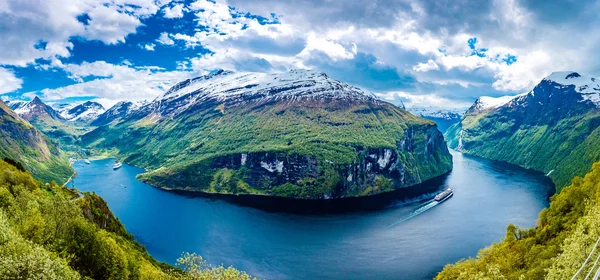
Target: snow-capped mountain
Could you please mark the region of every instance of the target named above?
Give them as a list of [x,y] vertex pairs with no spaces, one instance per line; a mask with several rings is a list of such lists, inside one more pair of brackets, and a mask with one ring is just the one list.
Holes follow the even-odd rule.
[[113,106],[97,117],[90,125],[97,126],[101,126],[121,119],[129,115],[133,111],[148,103],[145,101],[132,102],[128,101],[122,101],[117,103]]
[[65,119],[69,121],[81,121],[86,122],[94,120],[101,114],[105,112],[105,108],[100,104],[92,101],[88,101],[71,107],[66,107],[60,111],[60,115]]
[[156,112],[171,114],[177,114],[184,111],[191,106],[205,100],[213,100],[230,103],[268,102],[284,99],[291,101],[300,100],[337,99],[360,100],[378,100],[375,96],[350,85],[330,78],[324,73],[308,70],[295,69],[282,73],[272,73],[236,72],[220,70],[214,73],[191,79],[178,83],[165,93],[156,98],[149,106],[145,106],[144,110],[152,110]]
[[20,103],[14,105],[15,109],[13,109],[18,115],[27,120],[30,121],[38,119],[42,119],[65,120],[53,108],[47,105],[43,102],[36,96],[34,99],[26,103]]
[[456,108],[451,109],[432,106],[408,106],[406,110],[417,116],[434,121],[438,125],[438,129],[444,133],[448,127],[453,124],[459,122],[465,110]]
[[[206,192],[231,193],[260,193],[268,195],[309,199],[324,199],[371,195],[392,190],[397,186],[414,185],[448,172],[451,168],[451,158],[442,135],[434,124],[413,115],[393,104],[383,101],[360,89],[330,78],[326,74],[307,70],[293,70],[285,73],[239,73],[220,71],[179,83],[150,103],[130,112],[120,121],[99,127],[81,137],[81,142],[91,148],[114,148],[133,164],[146,168],[148,172],[139,178],[157,186],[176,189],[181,188]],[[224,171],[231,175],[226,184],[222,180]],[[390,185],[382,187],[380,181],[385,179]],[[123,112],[116,105],[114,111]],[[248,177],[242,174],[257,174]]]
[[460,149],[464,152],[479,156],[513,163],[547,173],[554,169],[550,176],[559,188],[568,183],[571,178],[585,174],[594,161],[600,158],[600,150],[593,148],[600,146],[600,101],[600,86],[595,78],[582,75],[576,72],[567,71],[565,72],[555,72],[543,79],[530,91],[516,96],[496,98],[481,97],[471,107],[460,122],[449,128],[446,137],[450,147]]
[[425,118],[433,118],[449,120],[453,120],[460,119],[462,115],[466,109],[464,108],[444,108],[432,106],[411,106],[406,108],[406,110],[412,113],[417,116]]
[[598,107],[600,107],[600,82],[596,78],[588,76],[583,76],[576,72],[565,71],[561,72],[554,72],[543,80],[547,81],[552,82],[561,87],[567,87],[565,88],[574,87],[574,92],[580,93],[584,100],[588,100],[594,103]]

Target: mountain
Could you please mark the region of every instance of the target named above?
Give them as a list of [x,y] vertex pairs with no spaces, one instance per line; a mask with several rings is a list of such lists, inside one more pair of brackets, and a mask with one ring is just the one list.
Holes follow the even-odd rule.
[[104,107],[100,104],[96,102],[88,101],[69,108],[64,108],[60,113],[61,117],[69,121],[73,121],[73,122],[77,121],[87,123],[93,121],[106,111]]
[[443,133],[452,125],[460,121],[465,110],[463,109],[451,109],[443,108],[432,106],[410,106],[406,110],[415,115],[420,117],[434,121],[438,125],[438,129]]
[[60,150],[57,144],[51,140],[24,119],[20,117],[0,100],[0,158],[8,158],[21,164],[37,178],[44,181],[54,180],[58,182],[64,182],[74,172],[67,157]]
[[556,72],[545,78],[531,91],[517,96],[497,98],[481,97],[467,111],[461,122],[450,127],[445,135],[451,148],[458,149],[465,153],[492,159],[508,162],[547,173],[555,183],[558,190],[568,184],[572,177],[586,174],[594,162],[600,160],[600,109],[600,84],[595,78],[583,76],[576,72]]
[[109,126],[101,126],[82,137],[82,144],[95,150],[112,152],[126,162],[146,168],[147,173],[140,175],[140,179],[156,186],[212,193],[242,194],[246,193],[310,199],[320,199],[371,195],[417,184],[446,173],[452,168],[451,158],[442,135],[433,122],[419,118],[396,106],[378,99],[356,88],[330,78],[326,74],[304,70],[294,70],[284,73],[236,73],[223,70],[181,82],[153,101],[133,111],[119,122]]
[[18,107],[15,107],[15,112],[24,119],[29,121],[44,120],[55,120],[60,121],[64,120],[57,111],[55,111],[52,107],[47,105],[43,102],[36,96],[33,100],[24,104],[20,104]]
[[146,104],[146,101],[134,102],[122,101],[117,103],[103,113],[99,115],[96,119],[92,121],[91,126],[100,126],[108,124],[112,122],[120,120],[126,117],[132,112],[142,106]]

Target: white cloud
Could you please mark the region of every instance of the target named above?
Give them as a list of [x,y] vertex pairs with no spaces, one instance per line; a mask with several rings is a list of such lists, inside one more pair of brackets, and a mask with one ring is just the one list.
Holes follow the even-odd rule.
[[[105,103],[113,103],[118,101],[127,100],[136,101],[153,99],[158,95],[164,92],[171,86],[178,82],[197,74],[189,71],[167,71],[158,67],[135,67],[128,65],[118,65],[107,63],[103,61],[97,61],[92,63],[85,62],[81,64],[66,64],[63,69],[70,74],[72,78],[78,80],[80,83],[54,89],[45,89],[40,91],[44,100],[61,100],[70,97],[90,97],[94,96],[104,100]],[[83,82],[83,78],[93,76],[98,78],[87,82]],[[26,94],[33,95],[33,92]]]
[[177,4],[172,7],[165,7],[163,11],[165,19],[166,18],[182,18],[184,15],[184,5],[182,4]]
[[[32,0],[28,1],[14,0],[1,0],[0,5],[0,37],[3,41],[0,45],[0,64],[22,66],[32,63],[38,58],[51,59],[70,56],[73,44],[68,41],[75,36],[90,40],[99,40],[107,44],[117,44],[125,41],[128,34],[135,33],[137,28],[141,25],[140,19],[154,14],[169,1],[141,0],[81,0],[77,1],[65,0]],[[86,23],[80,22],[76,17],[86,15],[90,18]],[[37,47],[41,41],[47,43],[45,48]]]
[[139,18],[133,15],[128,14],[121,11],[115,7],[109,7],[101,5],[93,8],[87,15],[91,18],[89,24],[85,28],[85,37],[89,39],[102,41],[108,44],[115,44],[125,42],[125,38],[128,34],[136,32],[137,27],[141,25]]
[[441,97],[435,94],[413,94],[405,92],[399,91],[393,91],[395,92],[378,93],[374,93],[379,97],[390,102],[399,101],[403,102],[406,107],[421,106],[430,106],[444,108],[467,108],[472,104],[469,102],[459,102],[447,98]]
[[315,51],[319,51],[326,54],[334,61],[341,59],[352,59],[356,53],[357,48],[355,44],[349,44],[349,49],[337,42],[333,39],[320,36],[314,33],[310,33],[307,38],[305,49],[297,56],[307,59],[311,57],[311,53]]
[[175,42],[171,39],[169,34],[165,32],[162,32],[159,37],[156,41],[164,45],[174,45]]
[[143,48],[149,51],[153,51],[155,50],[155,46],[157,46],[153,43],[151,43],[143,45]]
[[13,72],[7,69],[0,67],[0,94],[3,94],[12,92],[17,90],[21,88],[23,81],[22,79],[16,77]]
[[431,59],[430,59],[426,62],[428,63],[419,63],[415,66],[413,66],[413,70],[419,72],[425,72],[435,70],[439,70],[439,67],[437,63],[436,63]]

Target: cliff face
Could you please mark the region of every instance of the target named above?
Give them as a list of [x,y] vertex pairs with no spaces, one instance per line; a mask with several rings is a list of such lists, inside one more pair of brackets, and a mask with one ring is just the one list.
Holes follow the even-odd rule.
[[214,193],[246,193],[312,199],[322,199],[375,194],[417,184],[448,172],[451,168],[451,158],[442,136],[433,122],[419,118],[396,106],[373,97],[358,89],[329,78],[325,74],[306,71],[293,71],[276,75],[220,72],[181,83],[154,101],[132,112],[120,122],[99,128],[83,137],[84,144],[93,149],[114,149],[125,161],[149,169],[140,178],[156,186]]
[[[411,133],[393,148],[367,148],[357,147],[355,160],[349,164],[338,164],[330,160],[323,159],[316,155],[304,155],[282,152],[237,153],[213,158],[174,172],[141,175],[141,179],[158,186],[185,186],[185,189],[217,193],[248,194],[259,194],[310,199],[324,199],[372,195],[418,184],[452,170],[451,159],[442,134],[432,125],[425,134]],[[418,134],[425,139],[415,139],[415,134]]]

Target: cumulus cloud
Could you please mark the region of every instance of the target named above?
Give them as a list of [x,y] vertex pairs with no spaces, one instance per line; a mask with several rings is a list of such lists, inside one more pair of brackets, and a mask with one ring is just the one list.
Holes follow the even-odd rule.
[[[29,96],[40,95],[45,101],[60,100],[73,97],[95,97],[101,99],[105,103],[113,103],[124,100],[138,101],[141,100],[151,100],[165,91],[174,84],[199,73],[195,73],[188,71],[167,71],[158,67],[136,67],[131,65],[121,64],[113,64],[102,61],[98,61],[90,63],[86,62],[79,64],[67,64],[63,66],[63,70],[69,73],[70,77],[79,83],[54,89],[45,89],[38,92],[31,92],[24,94]],[[85,82],[83,78],[95,77],[95,79]]]
[[0,94],[3,94],[15,91],[15,90],[20,89],[23,83],[22,79],[16,77],[13,72],[7,69],[0,67]]
[[170,35],[166,32],[162,32],[159,37],[156,41],[164,45],[174,45],[175,42],[171,39]]
[[143,45],[143,48],[146,50],[150,51],[154,51],[156,49],[154,49],[156,45],[157,44],[152,43],[148,43],[148,44]]
[[[499,96],[526,91],[551,72],[558,70],[574,70],[596,76],[600,73],[600,39],[596,30],[600,20],[595,13],[600,7],[600,2],[591,0],[550,2],[537,0],[466,0],[462,1],[370,0],[343,1],[215,0],[174,1],[166,0],[138,0],[26,1],[8,0],[7,5],[0,4],[0,33],[4,40],[0,47],[0,64],[25,65],[41,57],[52,62],[43,69],[64,68],[78,84],[69,89],[46,90],[48,96],[64,96],[98,83],[98,88],[89,90],[107,99],[118,97],[107,93],[100,93],[100,84],[111,81],[127,89],[133,82],[124,78],[151,81],[141,95],[148,96],[159,93],[156,78],[164,76],[168,79],[219,68],[241,71],[285,71],[292,68],[310,68],[323,71],[333,77],[399,101],[416,103],[467,104],[481,95]],[[77,35],[89,40],[99,40],[106,44],[121,44],[153,15],[160,19],[160,24],[148,25],[158,28],[147,42],[135,43],[140,47],[150,51],[158,44],[165,46],[155,51],[185,51],[191,55],[175,60],[177,69],[172,72],[162,69],[140,69],[132,65],[94,64],[61,65],[71,53],[74,45],[68,39]],[[164,27],[164,21],[174,26]],[[121,93],[126,92],[107,87]]]
[[437,63],[431,59],[430,59],[425,63],[420,63],[414,66],[413,65],[413,70],[419,72],[425,72],[435,70],[439,70],[439,67]]
[[111,1],[91,0],[72,1],[68,0],[34,0],[30,1],[10,0],[0,1],[0,36],[2,40],[0,47],[0,64],[22,66],[32,63],[38,58],[49,59],[70,57],[73,45],[70,41],[74,36],[90,40],[98,40],[108,44],[115,44],[124,42],[127,35],[136,32],[137,27],[141,25],[140,19],[155,14],[161,5],[165,5],[169,1],[139,0],[115,0]]
[[169,18],[173,19],[178,18],[182,18],[184,15],[184,9],[185,9],[183,4],[177,4],[172,7],[165,7],[163,11],[164,15],[165,18]]

